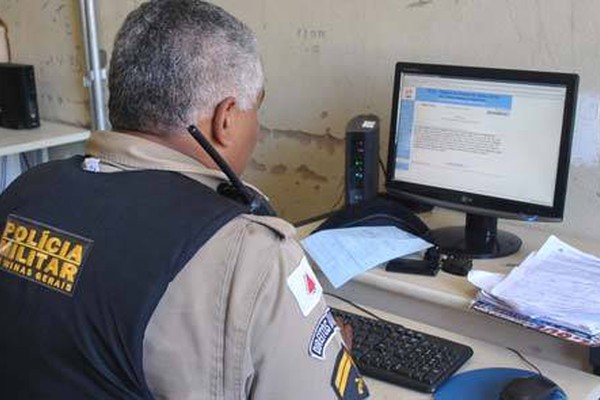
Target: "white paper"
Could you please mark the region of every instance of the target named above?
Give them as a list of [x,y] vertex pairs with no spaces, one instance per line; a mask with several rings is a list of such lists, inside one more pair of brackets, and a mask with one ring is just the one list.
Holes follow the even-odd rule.
[[490,293],[496,285],[500,283],[506,276],[505,274],[493,273],[485,271],[475,270],[471,270],[468,275],[468,281],[478,288],[488,293]]
[[302,241],[302,245],[314,261],[320,268],[334,287],[338,288],[356,276],[376,266],[396,258],[422,251],[433,245],[413,235],[403,231],[393,226],[379,226],[377,227],[358,227],[320,231],[308,237]]
[[553,236],[544,245],[535,255],[528,258],[518,267],[514,269],[508,277],[493,287],[490,293],[498,299],[508,304],[515,310],[528,316],[545,318],[595,334],[600,332],[600,292],[599,288],[600,276],[600,259],[569,246]]

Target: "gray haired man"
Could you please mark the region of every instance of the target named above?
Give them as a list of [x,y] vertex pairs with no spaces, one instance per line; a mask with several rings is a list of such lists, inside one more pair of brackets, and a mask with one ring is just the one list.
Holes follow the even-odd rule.
[[295,239],[293,227],[276,217],[250,215],[243,206],[217,193],[217,188],[228,181],[185,128],[194,123],[237,174],[242,172],[256,143],[259,127],[257,113],[264,96],[264,77],[254,34],[242,23],[218,7],[199,0],[155,0],[142,5],[128,16],[116,39],[110,70],[110,118],[114,130],[94,133],[87,145],[87,156],[49,163],[25,173],[0,197],[0,220],[4,224],[0,257],[0,324],[3,328],[0,334],[0,383],[4,397],[15,399],[365,399],[369,393],[342,343],[340,332],[323,300],[321,287]]

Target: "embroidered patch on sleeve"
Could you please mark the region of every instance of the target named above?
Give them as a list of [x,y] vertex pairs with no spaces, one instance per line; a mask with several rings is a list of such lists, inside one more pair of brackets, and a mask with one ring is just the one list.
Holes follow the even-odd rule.
[[70,296],[74,293],[78,278],[93,241],[45,224],[14,215],[9,215],[0,242],[0,269],[22,278]]
[[335,335],[339,328],[338,328],[333,316],[328,308],[316,325],[310,340],[308,352],[311,357],[321,360],[325,360],[325,352],[329,344]]
[[287,279],[287,284],[294,296],[300,308],[302,313],[305,317],[309,315],[319,302],[322,296],[323,290],[315,275],[310,266],[306,257],[303,257],[299,265]]
[[342,348],[338,355],[334,366],[331,383],[334,391],[339,400],[361,400],[369,398],[369,392],[367,387],[352,358],[345,348]]

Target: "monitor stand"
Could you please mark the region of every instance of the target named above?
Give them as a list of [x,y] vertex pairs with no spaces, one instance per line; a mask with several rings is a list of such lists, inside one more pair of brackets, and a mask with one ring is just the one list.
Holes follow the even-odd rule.
[[466,223],[464,227],[450,227],[435,229],[430,232],[434,243],[443,250],[455,252],[479,259],[504,257],[515,253],[520,249],[522,242],[519,237],[511,233],[497,230],[497,218],[466,213]]

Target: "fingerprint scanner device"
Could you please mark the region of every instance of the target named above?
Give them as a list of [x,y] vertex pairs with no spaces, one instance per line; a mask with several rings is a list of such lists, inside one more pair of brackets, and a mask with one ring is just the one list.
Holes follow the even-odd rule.
[[346,174],[345,178],[346,184],[346,205],[354,205],[374,199],[377,195],[379,182],[378,164],[379,156],[379,118],[374,115],[360,115],[350,120],[347,126],[346,135]]
[[[460,374],[454,376],[438,389],[434,396],[434,400],[456,400],[460,399],[477,400],[503,400],[503,393],[508,386],[517,379],[541,377],[533,372],[519,369],[501,368],[473,370]],[[556,385],[553,390],[542,393],[540,398],[539,392],[523,393],[525,397],[517,398],[513,400],[566,400],[568,396]]]

